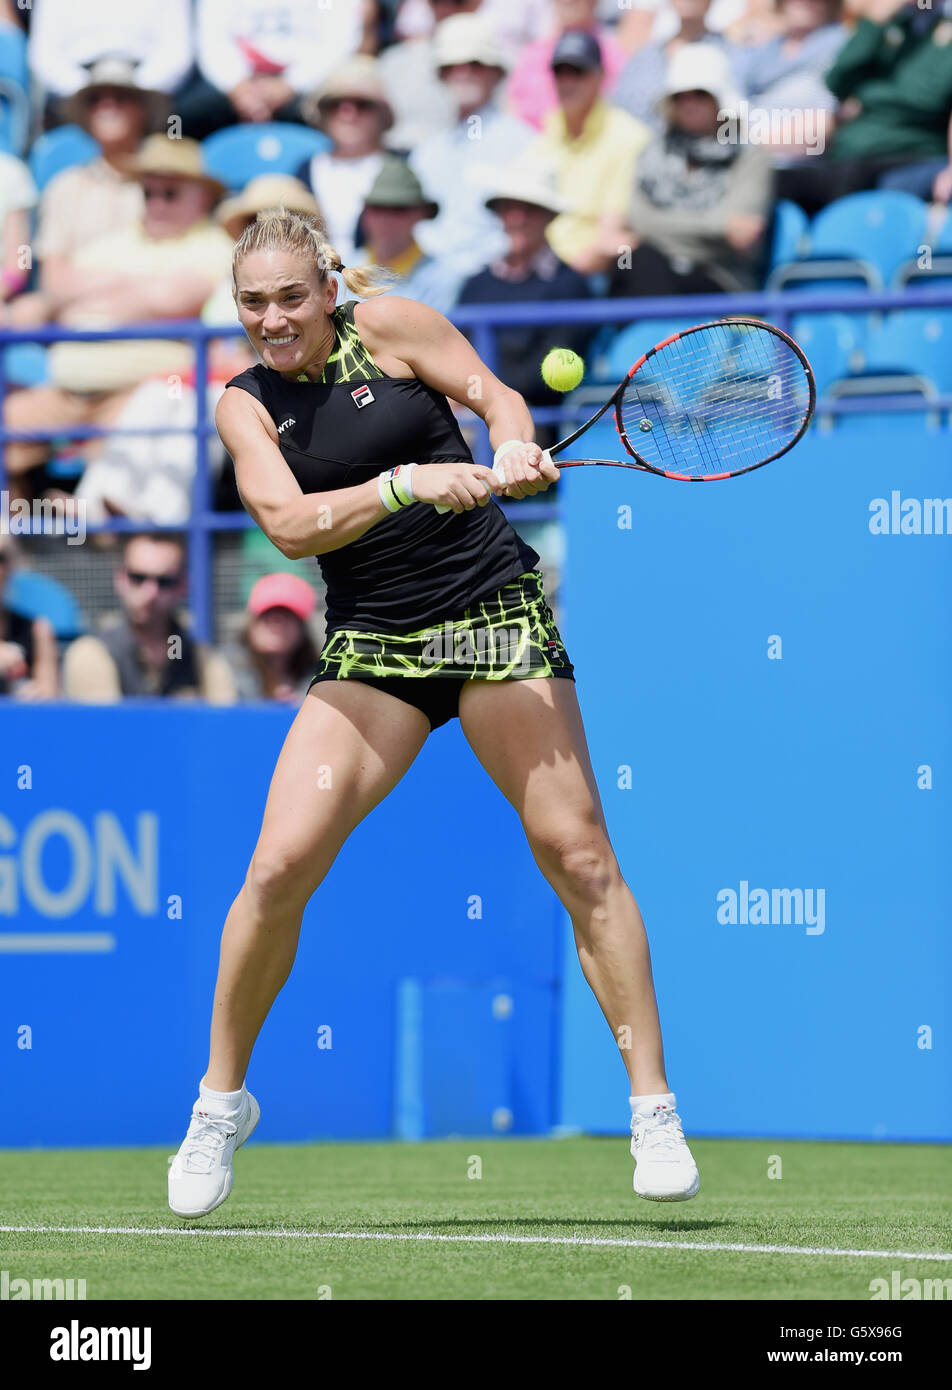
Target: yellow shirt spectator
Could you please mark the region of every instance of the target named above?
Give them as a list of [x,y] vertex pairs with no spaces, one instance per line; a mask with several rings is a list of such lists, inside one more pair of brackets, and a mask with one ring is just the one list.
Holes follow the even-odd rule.
[[559,193],[571,204],[571,210],[557,216],[548,228],[548,241],[560,259],[586,274],[589,270],[588,255],[600,246],[599,221],[604,216],[623,216],[629,210],[636,160],[652,135],[648,127],[623,111],[598,98],[590,110],[580,134],[575,139],[568,134],[564,112],[559,108],[551,112],[544,123],[544,132],[527,151],[527,157],[554,165]]

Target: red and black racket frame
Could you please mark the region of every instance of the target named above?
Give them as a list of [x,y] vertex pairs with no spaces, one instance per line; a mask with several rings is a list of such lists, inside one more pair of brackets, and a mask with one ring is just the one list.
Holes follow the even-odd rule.
[[[574,432],[547,451],[559,468],[606,464],[631,468],[680,481],[699,482],[722,480],[751,472],[783,456],[797,444],[810,425],[816,406],[816,387],[814,374],[809,362],[799,345],[784,331],[761,320],[738,317],[712,321],[673,334],[652,347],[635,362],[607,402]],[[808,403],[800,426],[793,438],[781,448],[758,462],[739,470],[707,475],[691,476],[658,468],[650,464],[634,449],[621,420],[620,409],[625,390],[631,380],[644,364],[663,348],[678,340],[708,329],[746,324],[772,333],[792,350],[803,367],[808,387]],[[613,409],[616,429],[625,449],[633,459],[632,463],[593,458],[559,461],[553,456],[568,447],[609,410]]]

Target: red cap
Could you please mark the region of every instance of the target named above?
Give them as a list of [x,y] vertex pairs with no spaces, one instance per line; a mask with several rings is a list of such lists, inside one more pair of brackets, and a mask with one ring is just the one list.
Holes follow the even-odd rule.
[[280,607],[287,608],[304,621],[311,616],[316,606],[316,596],[310,585],[302,578],[286,572],[277,572],[262,577],[254,584],[249,597],[247,607],[249,613],[256,616],[271,608]]

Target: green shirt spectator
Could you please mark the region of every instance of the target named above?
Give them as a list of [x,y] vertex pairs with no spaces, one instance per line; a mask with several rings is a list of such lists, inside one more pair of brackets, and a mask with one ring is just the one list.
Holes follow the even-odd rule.
[[834,160],[907,155],[910,161],[944,157],[948,152],[948,130],[952,101],[952,7],[948,2],[935,9],[921,9],[915,4],[891,5],[867,3],[855,31],[826,75],[827,85],[841,103],[838,125],[831,150]]

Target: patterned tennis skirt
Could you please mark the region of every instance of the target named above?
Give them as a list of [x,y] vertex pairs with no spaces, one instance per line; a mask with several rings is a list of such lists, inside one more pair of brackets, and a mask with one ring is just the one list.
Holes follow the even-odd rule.
[[495,594],[472,605],[457,619],[402,635],[368,633],[364,631],[338,630],[331,634],[321,654],[315,680],[372,679],[508,680],[535,677],[556,677],[574,679],[573,669],[545,598],[542,577],[538,571],[529,571],[503,586]]

